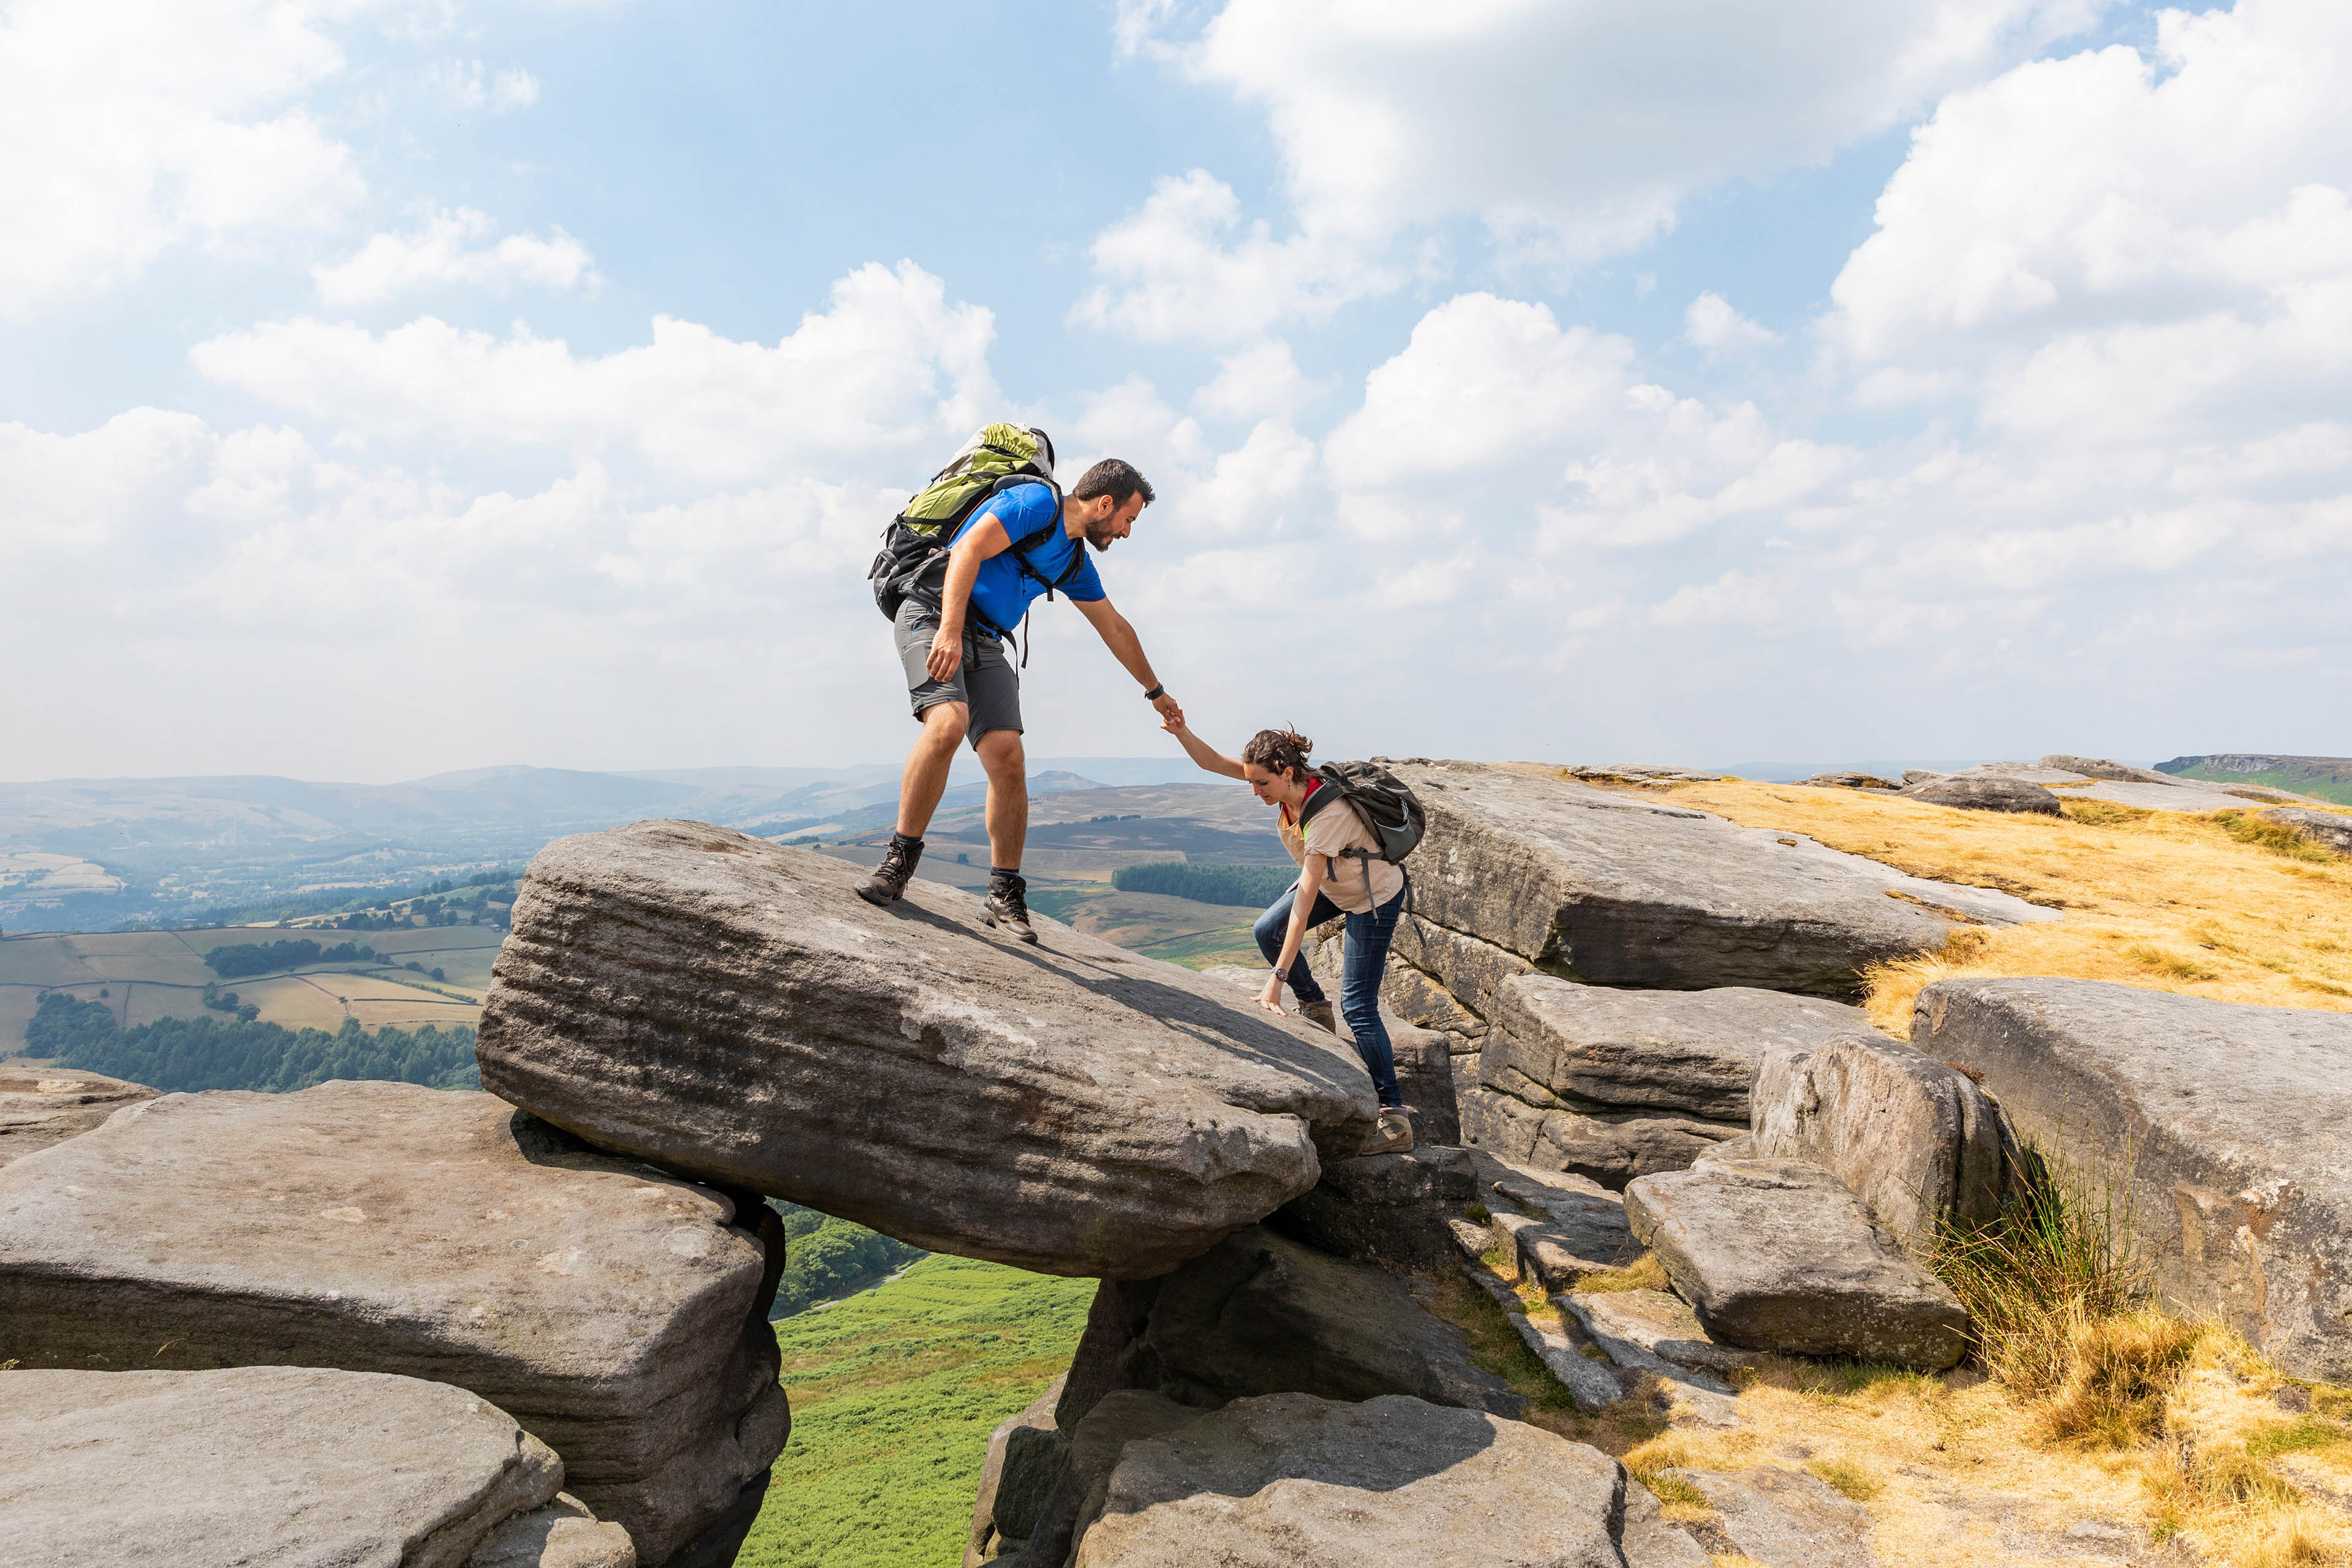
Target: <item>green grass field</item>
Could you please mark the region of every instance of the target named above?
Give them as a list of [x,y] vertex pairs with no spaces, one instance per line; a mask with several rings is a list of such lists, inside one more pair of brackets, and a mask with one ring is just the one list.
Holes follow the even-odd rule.
[[1046,1276],[936,1254],[872,1290],[777,1324],[784,1383],[793,1409],[791,1441],[775,1466],[765,1506],[737,1560],[740,1568],[958,1568],[964,1549],[978,1477],[992,1428],[1030,1404],[1066,1368],[1083,1329],[1096,1282]]

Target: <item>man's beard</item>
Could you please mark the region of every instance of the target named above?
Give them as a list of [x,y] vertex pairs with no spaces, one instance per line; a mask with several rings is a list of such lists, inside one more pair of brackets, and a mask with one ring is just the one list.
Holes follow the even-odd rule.
[[1116,541],[1117,536],[1109,531],[1108,523],[1088,524],[1084,531],[1084,538],[1098,552],[1106,552]]

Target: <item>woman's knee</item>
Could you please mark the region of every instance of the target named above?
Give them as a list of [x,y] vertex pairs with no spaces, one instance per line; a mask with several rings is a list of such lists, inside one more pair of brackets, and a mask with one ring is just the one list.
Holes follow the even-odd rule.
[[1277,955],[1287,929],[1290,913],[1290,898],[1286,895],[1265,910],[1253,926],[1254,940],[1270,962]]

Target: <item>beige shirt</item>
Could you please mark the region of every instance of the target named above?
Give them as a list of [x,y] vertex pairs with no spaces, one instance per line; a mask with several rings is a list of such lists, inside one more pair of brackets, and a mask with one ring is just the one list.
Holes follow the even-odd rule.
[[[1326,864],[1322,892],[1343,912],[1364,913],[1394,899],[1404,888],[1403,869],[1381,858],[1381,847],[1376,836],[1347,803],[1336,800],[1319,809],[1302,836],[1286,807],[1279,814],[1278,832],[1286,852],[1303,868],[1307,856],[1334,857]],[[1368,860],[1340,854],[1358,847],[1370,851]],[[1367,897],[1367,870],[1370,893]]]

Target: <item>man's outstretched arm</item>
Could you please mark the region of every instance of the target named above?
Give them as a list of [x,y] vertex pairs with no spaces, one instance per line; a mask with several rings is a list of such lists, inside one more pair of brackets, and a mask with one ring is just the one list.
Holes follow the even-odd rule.
[[[1107,598],[1072,601],[1088,620],[1113,655],[1147,692],[1162,687],[1143,651],[1134,629]],[[1163,689],[1152,701],[1163,719],[1181,718],[1181,710]]]

